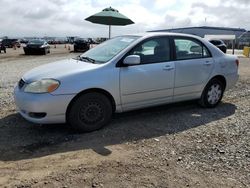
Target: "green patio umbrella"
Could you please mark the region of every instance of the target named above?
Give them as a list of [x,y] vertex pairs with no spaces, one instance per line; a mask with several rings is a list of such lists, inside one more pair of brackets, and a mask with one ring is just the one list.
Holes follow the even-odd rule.
[[101,12],[100,12],[93,15],[85,19],[86,20],[91,22],[94,23],[106,25],[109,25],[109,39],[111,35],[111,25],[122,26],[128,25],[130,24],[134,24],[134,22],[122,14],[117,10],[111,7],[103,9]]

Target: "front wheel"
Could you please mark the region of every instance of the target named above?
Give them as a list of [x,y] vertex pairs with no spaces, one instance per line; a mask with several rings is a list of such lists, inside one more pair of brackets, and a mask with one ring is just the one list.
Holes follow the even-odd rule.
[[75,100],[70,107],[67,114],[67,120],[71,127],[76,130],[82,132],[89,132],[97,130],[101,128],[107,124],[111,120],[112,114],[112,106],[110,100],[104,95],[103,94],[94,92],[95,93],[87,93],[82,95]]
[[211,108],[216,107],[220,102],[223,96],[224,91],[225,87],[225,86],[220,80],[216,79],[212,79],[206,86],[199,101],[199,104],[200,102],[201,106]]

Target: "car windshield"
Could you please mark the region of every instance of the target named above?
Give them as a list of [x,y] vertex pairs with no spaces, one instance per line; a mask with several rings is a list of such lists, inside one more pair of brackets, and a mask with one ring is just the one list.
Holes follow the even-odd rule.
[[27,43],[29,44],[40,44],[40,45],[44,44],[44,41],[40,40],[32,40]]
[[138,36],[119,36],[121,37],[116,37],[100,44],[84,53],[79,57],[85,58],[87,58],[86,57],[94,60],[96,64],[97,63],[104,63],[110,60],[120,52],[128,46],[134,41],[140,37]]

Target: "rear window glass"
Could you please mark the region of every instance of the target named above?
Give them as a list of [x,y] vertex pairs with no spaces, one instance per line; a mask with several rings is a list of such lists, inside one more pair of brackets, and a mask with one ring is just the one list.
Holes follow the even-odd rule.
[[210,57],[210,54],[206,47],[200,43],[190,39],[175,39],[174,42],[175,42],[176,58],[178,60],[190,59],[194,59],[201,58]]

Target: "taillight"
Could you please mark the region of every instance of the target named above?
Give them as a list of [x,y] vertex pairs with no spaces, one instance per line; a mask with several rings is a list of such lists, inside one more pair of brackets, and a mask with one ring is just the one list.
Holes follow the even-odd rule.
[[237,58],[235,62],[238,68],[239,65],[239,60]]

